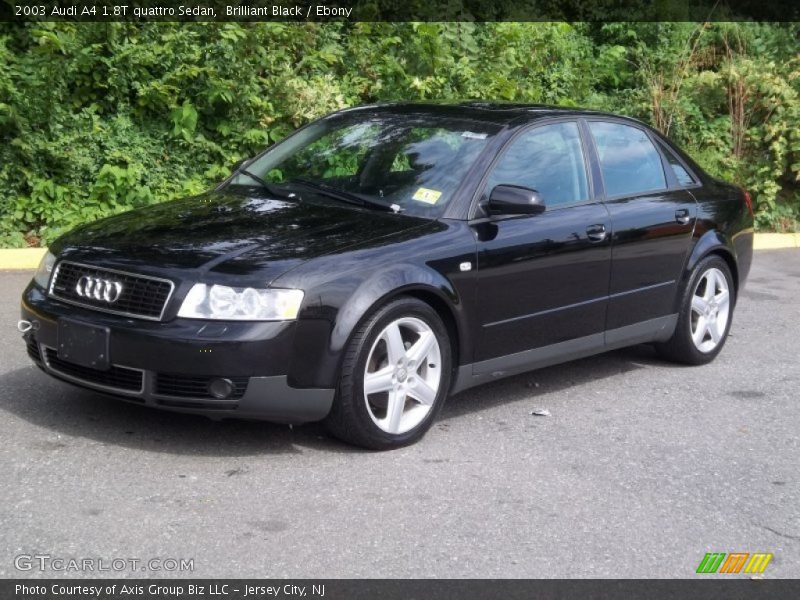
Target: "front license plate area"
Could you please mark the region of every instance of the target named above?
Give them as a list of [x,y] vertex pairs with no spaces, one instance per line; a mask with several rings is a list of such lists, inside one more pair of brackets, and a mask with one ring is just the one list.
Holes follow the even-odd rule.
[[90,325],[68,319],[58,319],[58,346],[57,353],[59,359],[82,366],[100,370],[106,370],[110,369],[109,350],[109,341],[110,333],[109,328]]

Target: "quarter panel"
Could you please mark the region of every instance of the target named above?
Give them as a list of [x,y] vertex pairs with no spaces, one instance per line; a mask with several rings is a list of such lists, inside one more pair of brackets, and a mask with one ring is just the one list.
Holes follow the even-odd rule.
[[687,281],[699,261],[711,252],[721,252],[730,257],[734,266],[734,275],[738,290],[743,285],[749,273],[753,252],[753,220],[741,197],[743,192],[737,187],[717,181],[712,181],[696,192],[698,203],[698,220],[694,235],[694,244],[683,273],[683,281]]

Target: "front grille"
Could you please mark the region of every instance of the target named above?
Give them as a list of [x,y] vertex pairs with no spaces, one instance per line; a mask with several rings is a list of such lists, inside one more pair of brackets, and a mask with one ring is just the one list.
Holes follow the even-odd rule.
[[[155,384],[155,393],[158,395],[182,398],[210,399],[218,400],[208,392],[208,386],[211,380],[218,377],[180,375],[159,373],[156,377]],[[249,381],[249,377],[227,377],[234,385],[234,391],[227,400],[237,400],[242,398],[247,388]]]
[[30,337],[26,341],[27,351],[28,355],[33,361],[37,363],[41,363],[42,361],[41,355],[38,343],[36,342],[34,338]]
[[[50,296],[72,303],[93,308],[101,311],[153,320],[160,320],[174,287],[173,283],[167,280],[63,261],[57,265],[50,289]],[[83,276],[93,277],[121,284],[122,288],[118,298],[113,302],[82,296],[77,291],[77,284]]]
[[57,351],[51,348],[45,348],[46,367],[55,372],[64,375],[77,381],[113,390],[139,393],[143,392],[143,371],[112,365],[108,371],[103,371],[86,367],[62,360],[58,356]]

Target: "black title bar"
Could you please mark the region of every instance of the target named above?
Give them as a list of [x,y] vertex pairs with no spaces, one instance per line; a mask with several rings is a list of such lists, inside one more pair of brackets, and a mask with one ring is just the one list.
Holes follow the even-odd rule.
[[541,600],[560,599],[601,600],[646,598],[650,600],[778,600],[800,598],[800,580],[765,580],[708,578],[688,580],[339,580],[195,580],[183,579],[161,580],[70,580],[0,580],[0,597],[4,600],[152,600],[301,600]]
[[11,22],[54,21],[122,21],[139,22],[162,21],[275,21],[294,22],[357,21],[392,22],[415,21],[592,21],[736,21],[747,20],[781,22],[800,20],[800,3],[786,0],[464,0],[335,0],[318,2],[278,0],[0,0],[0,21]]

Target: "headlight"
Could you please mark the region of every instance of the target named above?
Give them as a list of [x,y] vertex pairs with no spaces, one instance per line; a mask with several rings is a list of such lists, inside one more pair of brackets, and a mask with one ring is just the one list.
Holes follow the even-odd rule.
[[34,280],[38,285],[46,290],[48,289],[51,275],[56,261],[56,257],[48,251],[44,256],[41,261],[34,276]]
[[302,290],[279,289],[236,288],[218,285],[208,285],[200,283],[194,285],[182,303],[178,316],[187,318],[204,319],[259,321],[287,320],[296,319],[304,294]]

